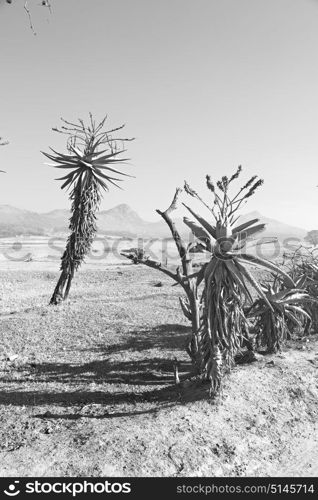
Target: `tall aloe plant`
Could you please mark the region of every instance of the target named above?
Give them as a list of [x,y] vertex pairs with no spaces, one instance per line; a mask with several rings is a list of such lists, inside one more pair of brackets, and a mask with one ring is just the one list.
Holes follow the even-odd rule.
[[262,185],[263,181],[254,176],[234,195],[230,195],[230,188],[241,172],[241,167],[229,178],[225,176],[215,184],[211,180],[210,176],[206,177],[207,187],[212,196],[212,203],[208,204],[185,182],[185,189],[188,194],[199,201],[209,210],[212,220],[208,221],[185,204],[195,221],[184,220],[211,253],[211,260],[199,271],[204,277],[204,308],[203,319],[198,332],[198,344],[200,352],[201,366],[201,372],[211,381],[211,393],[215,394],[219,391],[223,370],[231,367],[234,361],[235,354],[240,348],[244,339],[248,334],[248,324],[243,305],[247,302],[253,303],[251,294],[252,290],[263,299],[271,310],[271,305],[257,280],[249,268],[250,265],[259,266],[268,271],[282,274],[289,283],[293,286],[291,278],[273,263],[244,252],[244,248],[249,240],[265,228],[265,224],[260,224],[258,219],[253,219],[241,224],[238,221],[240,208],[255,192]]
[[119,139],[113,134],[124,127],[123,126],[110,130],[105,131],[104,126],[107,116],[97,125],[91,114],[88,126],[80,119],[78,125],[62,119],[64,124],[60,129],[54,128],[53,130],[68,135],[67,147],[68,154],[59,153],[51,148],[52,153],[42,153],[54,163],[50,165],[60,169],[70,170],[67,174],[57,179],[64,181],[60,189],[70,189],[71,210],[72,214],[69,223],[70,234],[61,261],[61,274],[51,298],[50,304],[57,304],[66,299],[68,296],[74,273],[79,267],[90,249],[97,230],[96,221],[96,216],[102,197],[103,190],[108,191],[110,184],[119,187],[116,182],[123,180],[113,175],[128,176],[112,166],[115,164],[125,162],[127,158],[120,158],[121,154],[125,152],[124,143],[131,139]]

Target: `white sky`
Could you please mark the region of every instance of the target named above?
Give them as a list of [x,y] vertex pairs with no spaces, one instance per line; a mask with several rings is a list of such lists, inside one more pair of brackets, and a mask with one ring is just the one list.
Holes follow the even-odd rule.
[[257,210],[267,216],[309,229],[318,228],[318,28],[318,0],[52,0],[53,16],[39,6],[39,0],[29,0],[37,35],[30,31],[22,0],[14,0],[11,6],[0,0],[1,93],[0,135],[9,140],[11,145],[0,149],[0,167],[8,172],[1,177],[0,203],[38,211],[45,211],[69,206],[66,192],[60,191],[57,170],[44,165],[45,160],[40,151],[52,147],[64,150],[64,138],[51,131],[51,127],[59,124],[60,115],[70,120],[87,116],[90,110],[99,118],[108,113],[110,126],[126,123],[125,136],[136,136],[136,142],[129,144],[130,170],[137,177],[123,183],[124,192],[113,189],[104,198],[102,210],[126,202],[146,219],[156,220],[155,208],[166,208],[176,187],[186,178],[193,187],[205,193],[204,178],[207,172],[215,178],[232,173],[240,163],[243,167],[244,179],[256,173],[265,179],[265,184],[244,210]]

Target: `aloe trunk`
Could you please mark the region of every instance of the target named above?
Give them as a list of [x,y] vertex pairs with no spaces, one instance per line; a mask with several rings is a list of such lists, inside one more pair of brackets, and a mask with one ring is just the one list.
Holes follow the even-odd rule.
[[74,190],[73,195],[72,214],[69,227],[71,233],[68,238],[67,245],[61,260],[61,274],[51,299],[50,304],[56,304],[67,299],[75,272],[83,261],[90,249],[97,230],[96,221],[96,212],[98,211],[101,199],[95,178],[88,172],[86,175],[86,187],[82,189],[84,182],[79,182]]

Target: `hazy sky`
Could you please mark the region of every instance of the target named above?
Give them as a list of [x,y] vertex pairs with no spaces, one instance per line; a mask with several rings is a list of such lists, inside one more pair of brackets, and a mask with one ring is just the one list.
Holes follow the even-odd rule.
[[39,6],[40,0],[29,1],[37,36],[32,35],[22,0],[14,0],[11,6],[0,0],[1,93],[0,135],[10,141],[9,146],[0,148],[0,167],[8,172],[1,176],[0,204],[8,204],[37,211],[45,211],[69,206],[66,192],[61,191],[59,182],[54,180],[59,171],[45,165],[40,150],[48,151],[48,146],[63,150],[66,139],[51,131],[62,116],[70,120],[87,116],[91,110],[98,119],[108,113],[110,126],[126,123],[125,135],[137,138],[129,147],[131,166],[127,167],[137,178],[125,181],[123,192],[113,189],[104,198],[102,210],[126,202],[146,219],[156,219],[155,208],[166,208],[175,189],[186,178],[193,187],[205,192],[204,177],[208,173],[215,178],[234,171],[240,163],[243,167],[244,179],[258,173],[266,182],[244,211],[258,210],[267,216],[309,229],[318,228],[318,65],[318,0],[52,0],[53,14]]

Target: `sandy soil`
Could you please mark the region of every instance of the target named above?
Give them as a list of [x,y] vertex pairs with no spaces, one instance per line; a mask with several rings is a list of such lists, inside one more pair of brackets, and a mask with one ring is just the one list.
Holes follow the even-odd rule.
[[186,373],[191,368],[183,347],[190,329],[180,311],[177,297],[180,292],[165,276],[141,266],[113,266],[97,269],[84,267],[75,278],[69,302],[62,306],[53,307],[47,305],[59,273],[50,270],[38,269],[32,263],[24,270],[1,266],[0,379],[0,475],[83,476],[271,476],[318,476],[318,340],[316,335],[293,341],[279,354],[272,356],[259,355],[258,361],[249,365],[239,365],[225,378],[222,393],[216,402],[210,400],[206,386],[188,382],[178,388],[174,385],[172,363],[175,356],[179,360],[181,373]]

